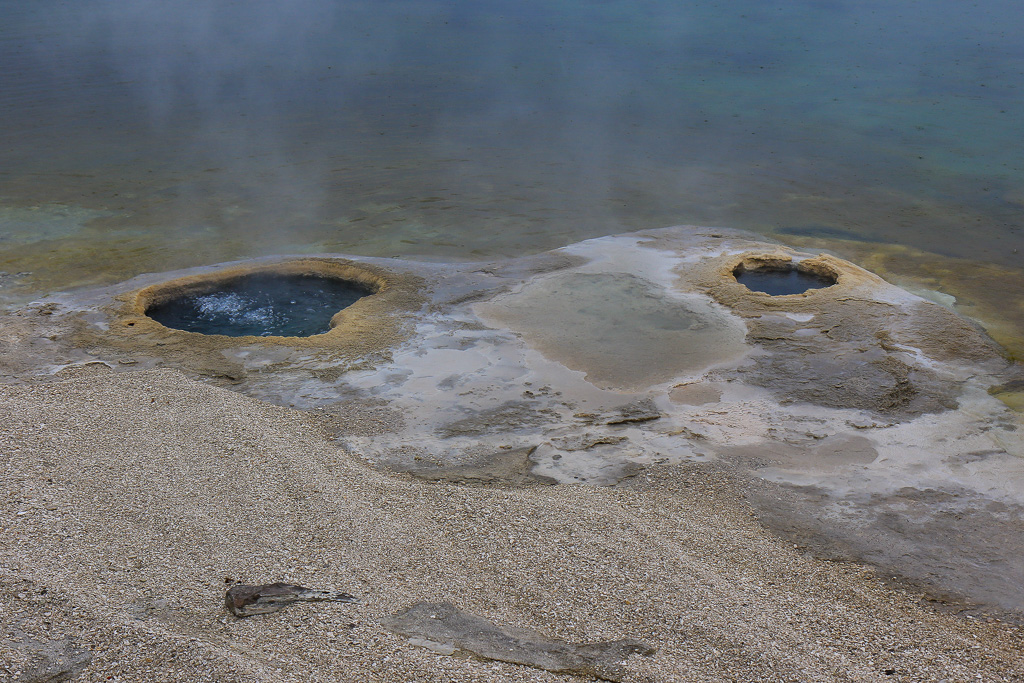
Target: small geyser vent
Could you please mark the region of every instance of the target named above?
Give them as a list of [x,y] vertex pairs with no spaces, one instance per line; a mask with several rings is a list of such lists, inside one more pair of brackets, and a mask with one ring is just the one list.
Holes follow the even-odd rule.
[[733,272],[735,279],[750,290],[776,296],[800,294],[813,289],[822,289],[836,284],[838,280],[836,274],[819,268],[805,268],[800,262],[745,262],[736,266]]
[[325,333],[331,329],[331,320],[338,313],[363,297],[375,293],[376,289],[371,283],[319,275],[258,272],[219,281],[214,280],[185,288],[175,296],[162,297],[147,307],[144,313],[166,327],[209,335],[304,337]]

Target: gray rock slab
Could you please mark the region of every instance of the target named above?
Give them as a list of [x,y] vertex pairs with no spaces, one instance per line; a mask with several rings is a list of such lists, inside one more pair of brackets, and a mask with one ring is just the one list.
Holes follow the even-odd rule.
[[25,643],[25,649],[32,653],[28,667],[15,679],[12,683],[61,683],[76,678],[92,662],[92,654],[87,650],[80,648],[70,639],[45,642],[29,641]]
[[460,465],[444,466],[416,463],[405,465],[394,465],[393,469],[407,473],[418,479],[426,481],[443,482],[475,486],[495,485],[509,487],[524,487],[540,485],[552,485],[558,482],[553,478],[533,473],[532,470],[536,464],[531,457],[537,447],[525,447],[493,452],[486,456],[476,458],[473,462]]
[[523,665],[563,674],[573,674],[611,681],[621,681],[626,674],[623,663],[632,654],[651,656],[655,648],[636,640],[626,639],[604,642],[576,644],[546,637],[530,629],[502,626],[461,610],[450,603],[433,603],[419,602],[387,620],[383,624],[394,632],[409,638],[412,643],[446,654],[462,653],[483,658]]

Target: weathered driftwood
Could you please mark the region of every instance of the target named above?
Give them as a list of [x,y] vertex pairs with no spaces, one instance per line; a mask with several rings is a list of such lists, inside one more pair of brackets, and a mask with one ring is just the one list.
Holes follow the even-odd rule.
[[263,614],[275,612],[295,602],[304,601],[315,602],[326,601],[350,603],[358,601],[355,597],[345,592],[310,589],[302,586],[284,583],[276,583],[255,586],[240,584],[233,585],[226,593],[225,601],[227,609],[236,617],[246,617],[257,614]]

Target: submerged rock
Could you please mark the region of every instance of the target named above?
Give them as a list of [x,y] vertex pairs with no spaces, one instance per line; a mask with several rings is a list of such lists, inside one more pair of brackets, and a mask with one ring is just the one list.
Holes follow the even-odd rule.
[[539,409],[525,401],[509,401],[495,408],[481,411],[470,416],[455,420],[438,428],[436,433],[443,438],[463,436],[476,437],[492,434],[498,434],[525,428],[541,426],[559,421],[558,415],[551,410]]
[[529,629],[502,626],[461,610],[449,603],[432,603],[420,602],[385,621],[384,625],[394,632],[409,638],[411,643],[446,654],[461,652],[479,657],[528,666],[557,673],[582,675],[610,681],[621,681],[627,673],[622,664],[631,654],[652,655],[656,649],[637,640],[629,639],[585,644],[576,644],[549,638]]
[[663,416],[652,399],[642,399],[637,401],[617,407],[609,411],[600,413],[577,413],[573,416],[588,424],[611,425],[646,422],[659,419]]
[[588,450],[596,446],[605,445],[618,445],[628,440],[628,438],[623,436],[600,434],[596,434],[589,432],[585,432],[581,434],[574,434],[563,437],[556,437],[551,439],[552,445],[560,450],[569,451],[577,451]]
[[258,614],[265,614],[278,611],[295,602],[303,601],[314,602],[326,601],[350,603],[359,601],[354,596],[343,592],[310,589],[302,586],[284,583],[276,583],[255,586],[240,584],[234,585],[226,592],[225,601],[227,609],[237,617],[246,617]]

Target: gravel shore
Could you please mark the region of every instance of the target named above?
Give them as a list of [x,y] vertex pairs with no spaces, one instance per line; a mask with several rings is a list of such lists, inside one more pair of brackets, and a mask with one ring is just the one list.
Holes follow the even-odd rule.
[[[647,469],[624,489],[565,485],[510,489],[427,483],[378,471],[333,444],[314,417],[191,380],[170,370],[95,375],[47,384],[1,387],[3,431],[0,440],[5,484],[0,549],[0,677],[14,681],[37,680],[25,671],[78,657],[81,681],[540,681],[579,680],[521,666],[445,655],[415,645],[385,629],[380,622],[413,603],[446,601],[500,625],[529,628],[574,643],[633,637],[658,648],[652,657],[632,656],[625,681],[984,681],[1024,680],[1020,627],[945,613],[892,586],[863,566],[819,561],[762,529],[733,479],[699,465]],[[237,581],[253,583],[284,581],[354,593],[359,604],[297,603],[277,613],[236,620],[223,609],[224,589]]]

